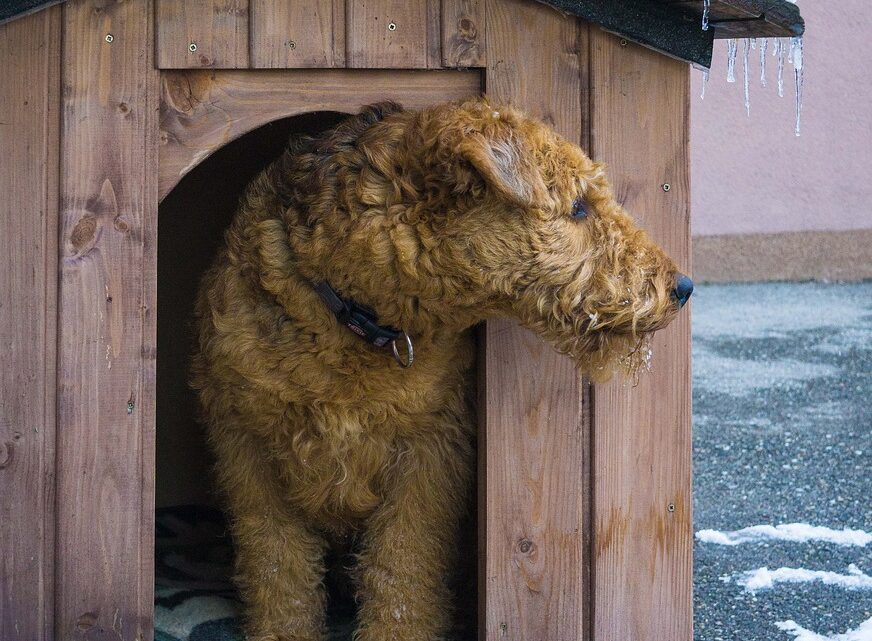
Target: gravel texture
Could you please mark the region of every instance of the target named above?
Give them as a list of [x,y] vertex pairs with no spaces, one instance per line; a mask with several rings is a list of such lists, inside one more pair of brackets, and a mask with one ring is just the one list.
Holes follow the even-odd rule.
[[[872,530],[872,282],[853,284],[769,284],[697,286],[693,299],[695,529],[737,530],[748,526],[799,522],[839,529]],[[729,577],[762,567],[828,570],[847,575],[850,563],[872,575],[872,545],[846,547],[830,543],[766,541],[729,546],[695,542],[695,641],[793,641],[797,635],[778,629],[776,622],[790,620],[824,636],[855,630],[872,615],[872,589],[851,590],[817,582],[777,584],[774,589],[749,593]]]

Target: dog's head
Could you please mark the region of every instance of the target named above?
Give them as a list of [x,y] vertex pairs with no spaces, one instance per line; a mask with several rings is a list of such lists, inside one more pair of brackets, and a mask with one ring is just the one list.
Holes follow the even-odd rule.
[[638,227],[615,200],[601,165],[590,160],[578,146],[561,138],[552,129],[514,109],[493,106],[483,99],[436,108],[422,114],[425,147],[433,154],[423,162],[450,191],[444,195],[453,205],[442,236],[471,268],[469,286],[481,289],[482,309],[518,317],[522,323],[573,357],[593,375],[618,358],[632,366],[645,356],[646,348],[641,349],[645,335],[670,323],[691,293],[693,283],[679,272],[674,262]]
[[[492,105],[483,98],[440,106],[417,113],[398,112],[361,136],[355,148],[367,158],[355,190],[365,206],[359,223],[385,230],[380,241],[364,233],[371,254],[385,257],[384,268],[362,294],[399,322],[413,323],[408,314],[416,313],[418,322],[464,325],[501,314],[514,317],[576,360],[591,376],[608,372],[615,361],[637,367],[645,356],[644,337],[671,322],[691,293],[692,283],[616,202],[600,164],[593,162],[578,146],[561,138],[552,129],[512,108]],[[376,224],[365,212],[384,211],[384,222]],[[372,287],[384,286],[387,297],[398,301],[395,307]]]

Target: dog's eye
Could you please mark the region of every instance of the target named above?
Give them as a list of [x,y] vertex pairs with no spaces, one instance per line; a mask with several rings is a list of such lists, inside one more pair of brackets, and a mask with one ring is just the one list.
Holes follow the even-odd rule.
[[579,197],[573,204],[571,214],[574,219],[579,220],[586,218],[588,215],[588,210],[583,198]]

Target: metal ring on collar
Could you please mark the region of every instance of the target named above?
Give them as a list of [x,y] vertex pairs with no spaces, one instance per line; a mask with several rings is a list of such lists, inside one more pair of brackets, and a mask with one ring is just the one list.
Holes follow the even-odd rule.
[[407,351],[406,359],[403,359],[400,355],[397,346],[397,339],[394,339],[391,343],[393,355],[395,359],[402,367],[407,368],[411,367],[414,361],[414,351],[411,339],[405,331],[402,331],[402,335],[405,339]]

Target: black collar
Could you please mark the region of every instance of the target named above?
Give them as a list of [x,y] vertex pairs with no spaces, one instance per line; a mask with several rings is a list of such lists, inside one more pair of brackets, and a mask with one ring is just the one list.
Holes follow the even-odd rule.
[[[313,285],[315,291],[340,322],[360,338],[377,347],[382,348],[391,346],[395,359],[405,367],[411,367],[414,358],[411,340],[405,332],[392,327],[379,325],[374,310],[353,300],[341,298],[336,292],[325,280]],[[401,358],[397,349],[396,342],[401,336],[405,337],[407,355],[405,359]]]

